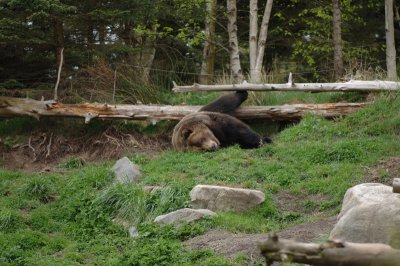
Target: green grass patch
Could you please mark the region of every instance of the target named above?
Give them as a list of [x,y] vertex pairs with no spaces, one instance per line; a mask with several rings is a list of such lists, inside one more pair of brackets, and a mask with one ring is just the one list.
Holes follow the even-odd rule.
[[[392,156],[400,156],[400,115],[398,111],[400,100],[397,94],[382,95],[374,104],[344,118],[328,121],[316,116],[308,115],[298,124],[287,128],[274,138],[274,143],[255,150],[243,150],[236,146],[210,153],[165,151],[157,155],[130,155],[131,159],[142,167],[143,176],[139,184],[122,185],[114,183],[110,170],[112,162],[95,165],[82,163],[78,158],[70,158],[60,165],[63,171],[56,173],[30,174],[0,170],[0,265],[75,265],[79,264],[102,265],[243,265],[246,259],[242,255],[228,261],[209,250],[189,251],[183,247],[182,241],[203,233],[210,229],[220,229],[236,232],[258,233],[279,230],[314,218],[309,214],[316,211],[330,215],[338,211],[345,191],[350,187],[361,182],[368,168]],[[200,222],[179,227],[157,225],[152,222],[157,215],[190,206],[189,192],[197,184],[215,184],[263,190],[266,196],[265,202],[259,207],[240,214],[230,213],[220,213],[215,217]],[[294,211],[282,210],[274,199],[283,191],[299,198],[299,202],[286,202],[298,206]],[[135,224],[139,233],[139,238],[130,238],[126,228],[113,222],[115,218]],[[140,188],[144,185],[158,185],[164,188],[152,193],[145,192]],[[11,126],[16,130],[19,126]]]

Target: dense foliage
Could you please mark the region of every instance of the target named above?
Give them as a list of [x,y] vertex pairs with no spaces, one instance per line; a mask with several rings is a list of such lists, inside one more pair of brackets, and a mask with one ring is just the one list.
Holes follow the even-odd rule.
[[[188,1],[178,0],[166,1],[134,0],[113,1],[95,0],[80,1],[70,0],[12,0],[0,2],[0,87],[10,88],[33,87],[46,87],[54,83],[60,48],[65,47],[65,62],[62,86],[67,88],[72,86],[73,81],[80,77],[79,82],[96,83],[100,77],[88,74],[85,68],[104,61],[111,74],[103,78],[112,82],[105,87],[112,88],[113,72],[122,68],[121,77],[141,75],[150,69],[150,83],[169,88],[172,80],[190,82],[195,81],[200,70],[204,31],[204,22],[206,15],[204,0]],[[264,68],[268,71],[275,70],[275,81],[286,80],[288,70],[294,72],[298,80],[332,80],[332,4],[330,0],[314,1],[274,1],[267,42],[266,56]],[[384,5],[383,1],[358,1],[343,0],[342,4],[344,55],[345,64],[348,75],[356,74],[355,70],[361,68],[385,68],[385,54]],[[226,72],[229,64],[226,25],[226,2],[218,2],[217,13],[217,35],[216,80],[221,79]],[[248,72],[248,32],[249,10],[248,1],[238,1],[238,25],[243,69]],[[134,79],[128,85],[120,84],[116,87],[125,87],[143,81]],[[156,56],[149,60],[150,66],[146,65],[145,58],[149,53]],[[259,3],[259,16],[262,17],[263,3]],[[395,23],[397,39],[399,35],[399,24]],[[139,96],[133,99],[143,101]],[[395,5],[400,6],[399,1],[395,1]]]

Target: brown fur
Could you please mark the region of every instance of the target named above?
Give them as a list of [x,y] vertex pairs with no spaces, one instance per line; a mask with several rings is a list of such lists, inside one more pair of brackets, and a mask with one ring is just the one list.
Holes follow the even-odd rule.
[[199,150],[214,151],[220,148],[238,144],[241,148],[248,149],[258,148],[264,144],[270,142],[269,138],[262,138],[247,125],[238,119],[228,114],[237,108],[247,97],[247,92],[236,92],[236,93],[224,95],[216,100],[200,109],[200,111],[186,116],[175,126],[172,138],[173,147],[177,150],[184,151],[190,150],[195,151]]
[[176,126],[173,133],[172,143],[175,149],[183,151],[190,150],[207,150],[212,151],[218,149],[220,145],[220,143],[213,133],[209,128],[212,124],[210,117],[205,113],[196,113],[189,115],[185,116]]

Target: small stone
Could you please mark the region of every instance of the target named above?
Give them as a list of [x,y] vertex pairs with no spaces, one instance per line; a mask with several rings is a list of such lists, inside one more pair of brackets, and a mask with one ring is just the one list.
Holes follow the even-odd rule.
[[135,238],[139,236],[139,234],[136,227],[135,226],[131,226],[129,229],[129,233],[130,237]]
[[265,200],[265,196],[263,192],[257,190],[227,187],[223,186],[207,185],[196,185],[190,193],[192,207],[197,209],[198,208],[208,209],[214,211],[227,211],[242,212],[253,208],[261,204]]
[[138,180],[141,176],[142,175],[139,166],[131,162],[127,157],[122,157],[124,158],[119,159],[114,165],[111,170],[114,172],[116,180],[121,183],[137,182]]

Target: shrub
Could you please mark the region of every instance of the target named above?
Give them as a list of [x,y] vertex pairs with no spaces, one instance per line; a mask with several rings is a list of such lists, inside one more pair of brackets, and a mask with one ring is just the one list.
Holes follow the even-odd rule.
[[44,203],[47,203],[53,197],[51,196],[54,192],[53,189],[53,185],[48,179],[37,177],[35,177],[28,181],[28,182],[23,188],[23,193],[28,196],[38,200]]
[[23,218],[14,211],[7,209],[3,209],[1,210],[0,211],[0,231],[10,231],[16,229],[19,225]]
[[1,83],[0,82],[0,87],[2,87],[8,89],[15,89],[24,88],[25,86],[24,84],[14,79],[10,79],[5,81]]

